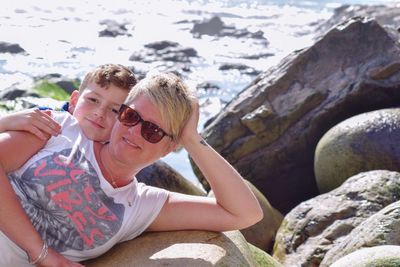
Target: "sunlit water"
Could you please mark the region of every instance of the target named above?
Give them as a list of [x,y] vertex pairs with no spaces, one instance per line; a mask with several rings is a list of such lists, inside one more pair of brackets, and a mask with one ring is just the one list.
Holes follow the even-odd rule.
[[[254,76],[240,74],[238,70],[222,71],[218,68],[221,63],[241,63],[260,71],[266,70],[294,50],[311,45],[315,25],[331,16],[334,8],[344,4],[368,4],[391,3],[395,1],[266,1],[240,1],[236,0],[204,1],[177,0],[139,1],[132,0],[92,1],[73,0],[65,1],[35,0],[12,0],[4,4],[0,10],[0,41],[17,43],[26,51],[27,55],[0,54],[0,90],[15,85],[27,89],[32,83],[32,77],[53,73],[59,73],[72,78],[82,78],[85,72],[97,65],[110,62],[124,64],[145,71],[159,67],[159,63],[146,64],[128,61],[133,52],[140,51],[146,43],[166,40],[176,42],[185,47],[193,47],[200,56],[192,62],[191,71],[185,78],[192,88],[205,81],[219,86],[220,90],[198,91],[201,102],[201,126],[205,120],[217,113],[222,106],[254,79]],[[219,16],[225,24],[240,29],[246,29],[252,32],[262,31],[268,42],[247,38],[239,38],[204,36],[195,39],[190,32],[194,22],[208,19],[215,15]],[[163,159],[190,180],[198,184],[189,164],[185,150],[169,156]],[[110,19],[120,23],[127,23],[128,33],[132,36],[99,37],[99,32],[106,27],[99,22],[106,19]],[[243,59],[242,55],[269,53],[273,56],[255,60]]]

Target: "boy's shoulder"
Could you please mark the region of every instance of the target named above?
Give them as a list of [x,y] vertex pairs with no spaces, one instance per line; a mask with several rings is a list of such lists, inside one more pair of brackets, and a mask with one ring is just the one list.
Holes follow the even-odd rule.
[[68,112],[56,110],[51,110],[51,117],[63,127],[67,126],[78,125],[78,121],[77,120],[73,115]]

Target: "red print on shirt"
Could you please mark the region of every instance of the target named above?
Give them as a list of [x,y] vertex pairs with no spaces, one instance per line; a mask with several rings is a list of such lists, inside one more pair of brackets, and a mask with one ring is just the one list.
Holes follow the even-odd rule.
[[[101,188],[96,172],[88,160],[78,150],[71,158],[70,149],[46,157],[38,161],[27,169],[20,179],[15,179],[16,185],[22,189],[18,193],[27,212],[31,211],[34,223],[37,228],[45,230],[47,234],[56,235],[52,247],[56,246],[60,252],[68,248],[81,249],[89,249],[103,244],[120,229],[124,208],[122,204],[116,204],[112,198],[107,196]],[[41,213],[34,209],[38,208],[47,211]],[[72,158],[68,161],[64,160]]]

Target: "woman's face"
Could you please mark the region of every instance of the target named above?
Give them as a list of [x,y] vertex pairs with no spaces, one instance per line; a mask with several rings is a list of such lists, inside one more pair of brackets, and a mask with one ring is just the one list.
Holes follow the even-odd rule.
[[[152,143],[143,138],[141,131],[142,123],[139,123],[131,127],[125,126],[117,120],[112,132],[110,142],[110,147],[114,154],[114,155],[118,160],[136,168],[144,168],[175,149],[176,143],[172,141],[170,137],[164,136],[158,143]],[[155,105],[153,105],[147,97],[143,95],[139,95],[128,107],[135,109],[144,121],[149,121],[163,129],[166,133],[170,133],[170,129],[167,129],[165,122],[162,121],[160,112]]]

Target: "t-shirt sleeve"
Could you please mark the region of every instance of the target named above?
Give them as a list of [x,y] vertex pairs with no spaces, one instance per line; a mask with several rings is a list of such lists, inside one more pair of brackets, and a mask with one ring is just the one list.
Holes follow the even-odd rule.
[[127,213],[131,213],[127,216],[130,217],[127,227],[127,232],[121,240],[121,242],[133,239],[145,231],[158,215],[165,203],[168,197],[169,192],[163,189],[146,185],[143,183],[137,183],[137,193],[134,199],[132,207],[129,207]]

